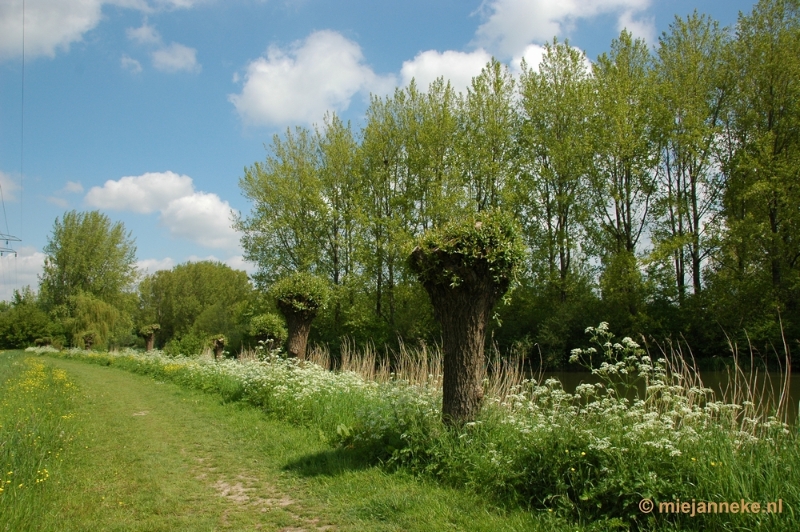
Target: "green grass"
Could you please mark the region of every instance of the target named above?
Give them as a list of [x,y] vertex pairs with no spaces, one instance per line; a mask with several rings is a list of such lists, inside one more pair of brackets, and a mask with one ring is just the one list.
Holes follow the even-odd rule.
[[[395,473],[370,465],[349,450],[332,448],[315,428],[305,428],[269,418],[260,410],[241,403],[222,401],[220,395],[208,394],[104,366],[12,353],[0,354],[0,376],[8,383],[4,388],[0,420],[17,419],[15,429],[31,432],[27,419],[18,418],[19,407],[35,412],[48,412],[49,426],[35,420],[37,433],[49,448],[15,447],[15,478],[25,468],[30,479],[41,455],[62,447],[57,464],[48,464],[49,478],[35,490],[0,494],[0,530],[76,530],[364,530],[387,531],[412,530],[565,530],[566,522],[549,514],[496,508],[469,491],[444,487],[401,472]],[[8,399],[10,387],[29,378],[26,373],[33,365],[42,369],[51,390],[55,390],[53,375],[66,376],[70,392],[58,403],[49,392]],[[57,437],[63,431],[74,438],[64,446]],[[3,450],[8,449],[8,432],[3,432]]]
[[[654,360],[627,337],[619,343],[602,341],[612,336],[603,326],[593,330],[600,350],[575,350],[573,357],[603,357],[599,372],[605,384],[580,385],[574,394],[566,393],[555,379],[541,385],[527,381],[505,387],[506,394],[489,394],[478,420],[461,427],[446,427],[440,422],[441,396],[436,372],[422,372],[419,382],[396,375],[376,380],[345,371],[332,373],[316,365],[277,358],[261,363],[164,356],[160,353],[99,353],[74,350],[49,354],[60,359],[52,364],[72,363],[70,374],[81,375],[84,367],[113,372],[115,368],[145,375],[142,382],[164,387],[212,399],[211,405],[251,413],[264,423],[275,423],[278,433],[225,429],[225,435],[241,434],[236,450],[255,449],[256,457],[277,456],[280,464],[267,477],[290,482],[292,493],[303,493],[304,508],[319,500],[325,509],[310,514],[326,515],[337,529],[370,530],[752,530],[800,530],[800,452],[796,428],[785,425],[756,393],[717,398],[699,380],[681,356]],[[783,514],[713,515],[697,516],[640,512],[639,502],[646,497],[655,501],[760,502],[783,500]],[[287,435],[284,448],[259,447]],[[636,396],[637,380],[649,381],[643,396]],[[236,487],[225,479],[219,489]]]

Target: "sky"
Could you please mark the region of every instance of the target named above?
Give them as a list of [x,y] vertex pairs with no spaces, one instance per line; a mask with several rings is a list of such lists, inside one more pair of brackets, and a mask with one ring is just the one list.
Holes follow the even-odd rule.
[[0,183],[3,207],[0,232],[22,239],[8,244],[16,252],[0,257],[0,299],[10,300],[13,290],[29,285],[36,291],[54,221],[70,210],[100,210],[114,222],[121,221],[135,240],[139,269],[149,274],[188,261],[217,260],[252,273],[256,266],[243,260],[238,234],[231,228],[232,213],[247,213],[251,207],[237,186],[245,168],[265,159],[273,137],[290,127],[318,125],[327,111],[334,111],[359,130],[371,94],[385,96],[414,78],[420,88],[443,75],[462,91],[492,56],[517,73],[522,56],[531,65],[538,64],[543,44],[556,37],[584,50],[590,62],[609,50],[611,42],[624,28],[654,47],[676,17],[699,11],[727,26],[735,25],[739,12],[750,13],[754,0],[408,0],[398,2],[363,0],[23,0],[10,0],[1,0],[0,5]]

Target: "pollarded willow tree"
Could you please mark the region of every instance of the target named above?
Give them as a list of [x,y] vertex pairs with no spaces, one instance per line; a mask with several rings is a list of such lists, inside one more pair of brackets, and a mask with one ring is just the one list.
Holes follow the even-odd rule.
[[457,424],[474,420],[479,410],[483,394],[480,378],[483,363],[486,327],[493,308],[506,293],[514,280],[524,255],[523,245],[515,222],[512,217],[498,210],[490,209],[425,233],[418,241],[408,260],[409,266],[427,291],[442,331],[442,344],[444,355],[443,418],[446,423]]
[[330,295],[330,290],[327,282],[318,276],[304,272],[296,272],[278,280],[270,286],[270,293],[275,299],[278,308],[285,318],[288,328],[287,352],[291,356],[301,360],[305,358],[307,343],[312,321],[316,316],[318,311],[326,306]]

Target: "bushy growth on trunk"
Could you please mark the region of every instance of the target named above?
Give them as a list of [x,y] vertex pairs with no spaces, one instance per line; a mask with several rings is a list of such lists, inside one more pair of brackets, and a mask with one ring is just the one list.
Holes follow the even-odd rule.
[[278,308],[285,318],[288,328],[287,352],[291,356],[303,359],[305,355],[307,342],[311,324],[318,311],[326,306],[330,295],[330,288],[325,280],[313,274],[302,272],[296,272],[275,282],[270,288],[270,292],[275,299]]
[[513,218],[499,211],[484,211],[471,217],[451,223],[423,235],[409,257],[409,265],[424,287],[430,297],[436,318],[441,325],[444,356],[443,417],[448,424],[473,421],[479,409],[482,392],[479,374],[483,361],[486,326],[491,312],[498,300],[504,296],[514,281],[517,270],[523,259],[523,247]]

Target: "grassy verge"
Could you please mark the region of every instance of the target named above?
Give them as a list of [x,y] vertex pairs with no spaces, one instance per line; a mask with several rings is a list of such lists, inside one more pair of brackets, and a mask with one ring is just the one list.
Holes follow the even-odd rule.
[[[563,530],[566,522],[554,516],[515,509],[501,510],[467,491],[443,487],[402,473],[392,473],[366,463],[351,451],[332,448],[317,429],[293,425],[266,417],[262,411],[240,402],[220,401],[220,396],[106,367],[71,360],[1,354],[0,372],[6,371],[13,384],[26,381],[27,367],[43,368],[45,375],[65,375],[72,391],[68,417],[59,429],[75,435],[69,446],[64,446],[59,467],[50,466],[49,490],[40,490],[26,503],[20,498],[1,500],[0,530],[26,531],[141,530],[350,530],[357,531],[442,530]],[[34,411],[52,406],[51,398],[38,395],[18,398],[18,403]],[[32,454],[27,450],[18,454],[29,458]]]
[[[539,528],[550,526],[550,515],[572,526],[598,529],[699,530],[800,529],[800,454],[796,431],[746,395],[733,402],[715,398],[680,360],[653,359],[629,339],[612,343],[610,333],[601,327],[592,331],[599,349],[576,350],[575,359],[603,359],[597,370],[605,383],[580,386],[573,395],[565,392],[555,380],[540,384],[528,382],[505,388],[503,395],[489,395],[479,420],[455,430],[445,429],[439,420],[440,400],[437,372],[413,382],[395,375],[387,381],[367,380],[351,372],[331,373],[316,365],[273,358],[264,362],[215,361],[136,353],[106,354],[71,351],[59,356],[119,367],[222,396],[226,401],[251,403],[277,419],[288,420],[311,430],[323,450],[310,462],[346,459],[349,469],[373,470],[373,464],[383,464],[383,471],[401,471],[391,479],[406,478],[408,472],[439,485],[463,487],[498,506],[528,510]],[[780,512],[727,512],[689,516],[690,511],[660,511],[659,503],[676,504],[692,500],[712,503],[757,503],[766,510],[768,503],[780,501]],[[643,513],[640,501],[654,501],[657,510]],[[646,383],[644,396],[634,396],[641,379]]]
[[76,435],[72,419],[75,415],[76,390],[64,371],[52,368],[40,360],[16,354],[0,354],[0,445],[0,530],[23,530],[38,519],[40,500],[53,496],[55,488],[53,478],[58,478],[64,470],[63,456],[70,451]]

